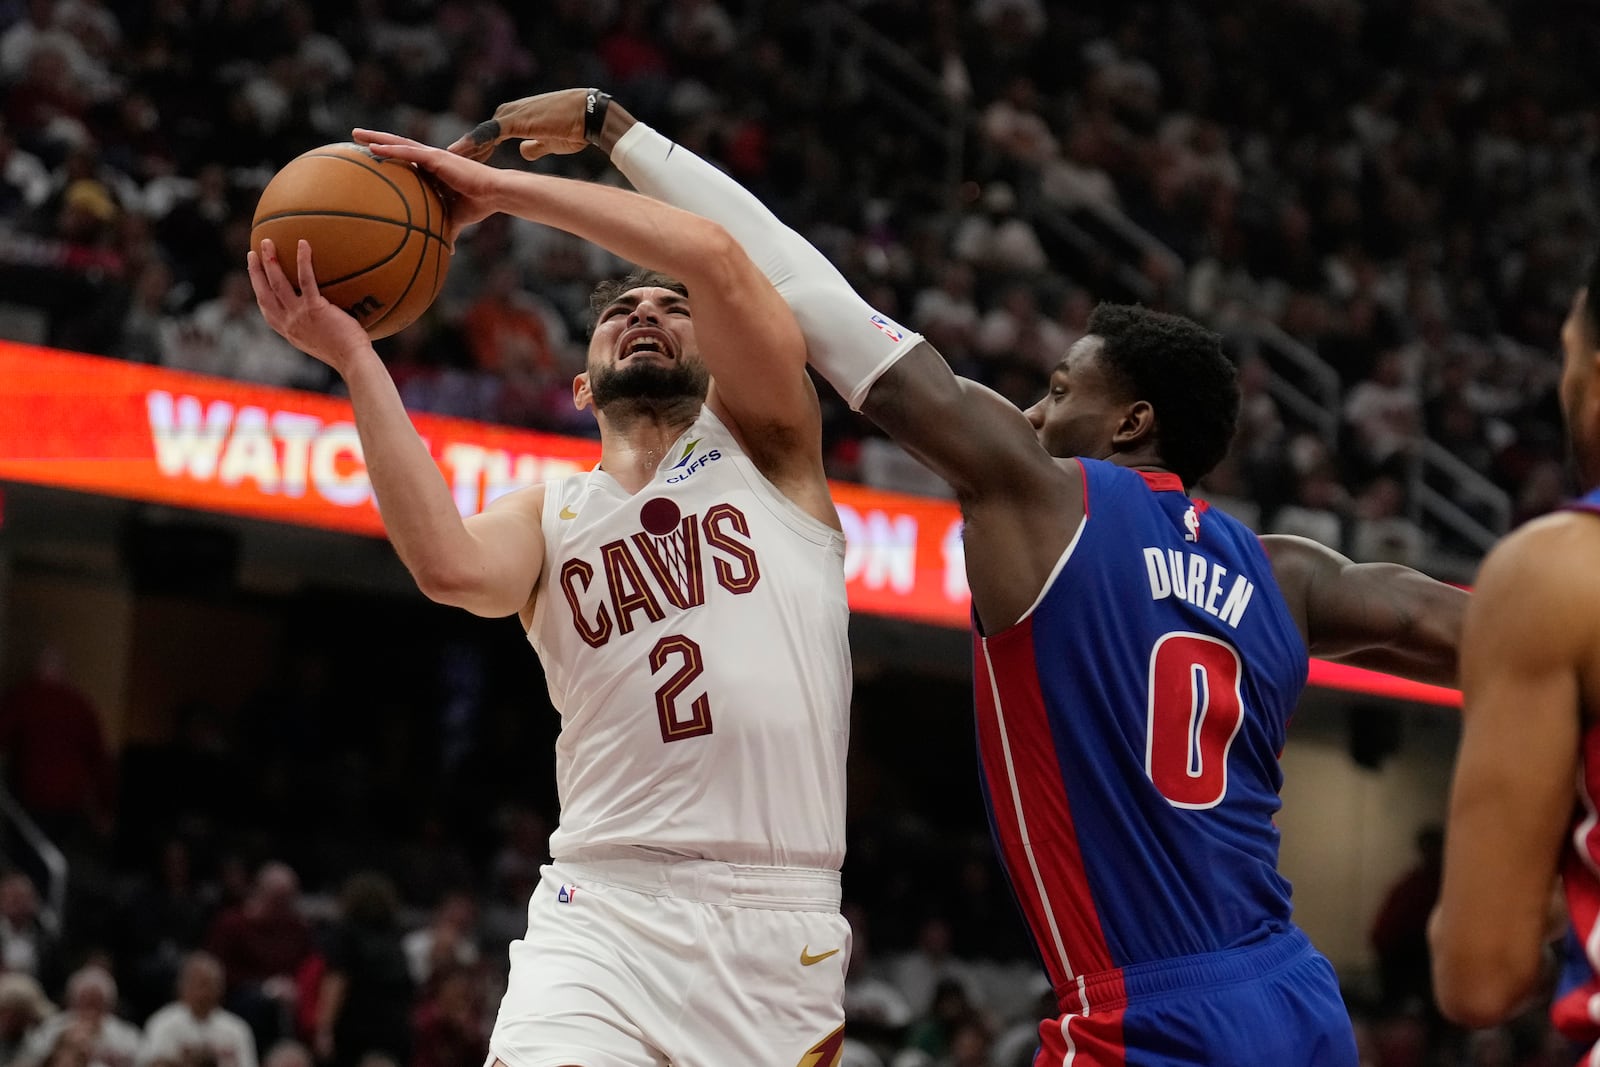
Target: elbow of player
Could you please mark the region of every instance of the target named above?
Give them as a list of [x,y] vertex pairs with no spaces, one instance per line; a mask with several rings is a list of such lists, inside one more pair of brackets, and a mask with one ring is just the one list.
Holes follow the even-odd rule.
[[685,263],[681,275],[691,275],[705,285],[720,289],[725,288],[738,273],[738,265],[750,257],[729,231],[716,221],[696,217],[685,234]]
[[412,572],[420,591],[433,602],[462,609],[484,618],[503,618],[516,613],[523,605],[523,601],[508,595],[506,590],[490,587],[480,575],[458,568],[437,568],[425,570],[414,568]]
[[1514,1014],[1526,998],[1537,978],[1537,959],[1527,964],[1516,954],[1508,952],[1450,952],[1448,947],[1439,945],[1436,938],[1433,966],[1435,998],[1442,1014],[1456,1024],[1473,1029],[1485,1028],[1499,1024]]
[[445,560],[414,563],[410,568],[413,577],[420,591],[429,599],[439,604],[467,608],[479,592],[479,583],[469,570]]
[[1439,1009],[1443,1016],[1458,1025],[1470,1029],[1482,1029],[1497,1025],[1511,1016],[1523,997],[1508,995],[1507,990],[1489,985],[1463,986],[1459,988],[1450,983],[1439,983],[1436,978],[1436,997]]

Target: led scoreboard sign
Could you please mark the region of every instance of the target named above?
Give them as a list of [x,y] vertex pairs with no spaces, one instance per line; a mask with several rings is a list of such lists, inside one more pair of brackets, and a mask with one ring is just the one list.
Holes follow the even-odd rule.
[[[383,534],[349,402],[333,397],[230,381],[149,366],[0,341],[0,479],[373,536]],[[857,611],[955,628],[967,627],[969,611],[958,510],[949,502],[836,483],[832,487],[848,543],[845,564],[850,606]],[[598,442],[417,413],[412,419],[440,468],[463,516],[475,513],[500,496],[521,487],[592,467],[599,457]],[[1309,677],[1313,684],[1429,703],[1458,705],[1458,692],[1314,660]]]

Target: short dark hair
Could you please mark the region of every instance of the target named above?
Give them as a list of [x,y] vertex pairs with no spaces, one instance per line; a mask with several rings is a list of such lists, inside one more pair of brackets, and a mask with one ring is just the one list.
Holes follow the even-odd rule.
[[656,287],[667,289],[688,297],[688,289],[682,282],[662,272],[640,268],[619,279],[611,279],[600,282],[590,295],[590,309],[589,334],[593,333],[601,313],[621,296],[634,289]]
[[1133,399],[1149,402],[1155,412],[1160,455],[1163,463],[1189,487],[1214,468],[1226,456],[1236,428],[1240,398],[1235,367],[1222,350],[1220,336],[1186,318],[1138,306],[1101,303],[1093,310],[1087,325],[1088,332],[1104,339],[1101,362]]

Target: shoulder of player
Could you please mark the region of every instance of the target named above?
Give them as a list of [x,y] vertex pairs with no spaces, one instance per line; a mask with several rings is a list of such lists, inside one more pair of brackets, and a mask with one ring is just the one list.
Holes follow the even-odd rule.
[[1065,521],[1069,527],[1090,516],[1093,510],[1086,461],[1075,458],[1054,458],[1037,448],[1037,455],[1023,454],[1019,463],[1000,466],[985,492],[968,494],[958,498],[962,512],[969,522],[987,516],[1010,516],[1020,518],[1028,525],[1038,524],[1053,531]]
[[1564,509],[1531,521],[1504,537],[1485,557],[1475,583],[1474,601],[1504,596],[1541,598],[1551,608],[1569,604],[1586,614],[1593,611],[1600,588],[1600,515]]
[[1463,636],[1463,670],[1469,679],[1488,671],[1519,671],[1569,668],[1593,659],[1597,621],[1595,607],[1600,601],[1600,516],[1565,510],[1534,520],[1506,537],[1484,558],[1467,608]]
[[1318,542],[1292,535],[1260,535],[1257,541],[1265,556],[1275,584],[1297,626],[1309,644],[1314,641],[1312,619],[1314,613],[1311,607],[1312,593],[1319,579],[1336,575],[1346,561],[1342,556]]
[[1278,584],[1287,591],[1306,589],[1316,578],[1336,573],[1351,561],[1336,551],[1316,541],[1296,535],[1267,534],[1258,536],[1258,542],[1266,556]]
[[484,508],[484,513],[520,515],[531,519],[536,523],[541,521],[544,504],[551,483],[538,483],[515,490],[497,498]]

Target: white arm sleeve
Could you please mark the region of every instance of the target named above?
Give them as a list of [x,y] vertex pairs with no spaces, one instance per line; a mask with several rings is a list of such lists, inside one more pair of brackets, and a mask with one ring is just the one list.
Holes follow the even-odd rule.
[[638,122],[620,138],[612,150],[611,160],[641,193],[712,220],[727,229],[791,307],[807,341],[809,361],[856,411],[877,379],[923,339],[869,306],[819,251],[782,222],[754,196],[717,168]]

